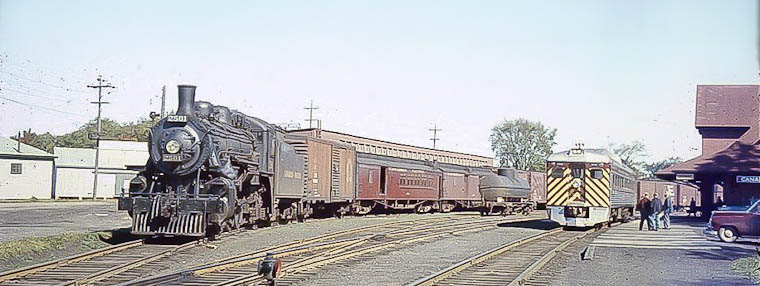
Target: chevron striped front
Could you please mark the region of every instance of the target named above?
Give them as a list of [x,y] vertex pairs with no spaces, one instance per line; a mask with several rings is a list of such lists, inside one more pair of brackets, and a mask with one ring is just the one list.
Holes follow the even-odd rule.
[[[609,167],[601,168],[573,167],[573,168],[557,166],[548,166],[547,171],[547,206],[566,206],[570,205],[590,207],[610,207],[610,174]],[[601,176],[594,176],[593,171],[601,172]],[[573,174],[573,169],[576,169],[576,174]]]

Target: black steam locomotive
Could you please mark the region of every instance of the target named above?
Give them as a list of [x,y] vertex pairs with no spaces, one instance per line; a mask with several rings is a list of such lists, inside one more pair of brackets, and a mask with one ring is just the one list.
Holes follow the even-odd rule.
[[[150,158],[145,167],[130,183],[129,196],[120,198],[119,209],[128,211],[133,219],[132,233],[143,235],[165,234],[187,236],[201,236],[239,228],[245,224],[255,225],[269,222],[284,216],[309,215],[300,206],[300,197],[274,199],[270,194],[274,185],[289,186],[301,186],[304,180],[299,176],[274,176],[275,172],[301,174],[305,160],[296,154],[293,147],[284,142],[285,131],[262,120],[222,106],[214,106],[207,102],[195,101],[195,86],[179,85],[179,105],[176,113],[160,120],[150,131],[149,142]],[[280,162],[274,163],[276,156]]]

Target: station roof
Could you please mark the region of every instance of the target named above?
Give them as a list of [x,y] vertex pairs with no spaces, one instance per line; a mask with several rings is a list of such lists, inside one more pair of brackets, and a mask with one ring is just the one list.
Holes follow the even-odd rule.
[[760,146],[746,141],[736,141],[724,150],[710,154],[706,154],[656,172],[657,177],[665,179],[673,179],[677,173],[697,174],[698,173],[760,173]]

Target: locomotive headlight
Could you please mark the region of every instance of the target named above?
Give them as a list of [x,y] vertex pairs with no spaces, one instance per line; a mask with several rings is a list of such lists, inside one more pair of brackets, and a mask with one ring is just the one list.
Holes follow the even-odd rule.
[[576,180],[576,181],[573,182],[572,186],[575,188],[579,188],[581,184],[580,182]]
[[179,152],[180,150],[181,145],[178,141],[174,140],[171,140],[167,142],[165,146],[166,151],[171,154],[175,154]]

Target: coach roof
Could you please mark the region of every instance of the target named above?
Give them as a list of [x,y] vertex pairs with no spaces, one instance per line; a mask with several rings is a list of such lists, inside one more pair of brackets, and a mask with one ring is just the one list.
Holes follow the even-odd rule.
[[[617,167],[625,170],[631,173],[635,172],[623,164],[619,156],[606,149],[573,149],[564,151],[551,154],[546,161],[553,162],[567,162],[572,163],[576,162],[581,163],[610,163]],[[571,152],[574,150],[582,150],[582,152],[577,153]]]

